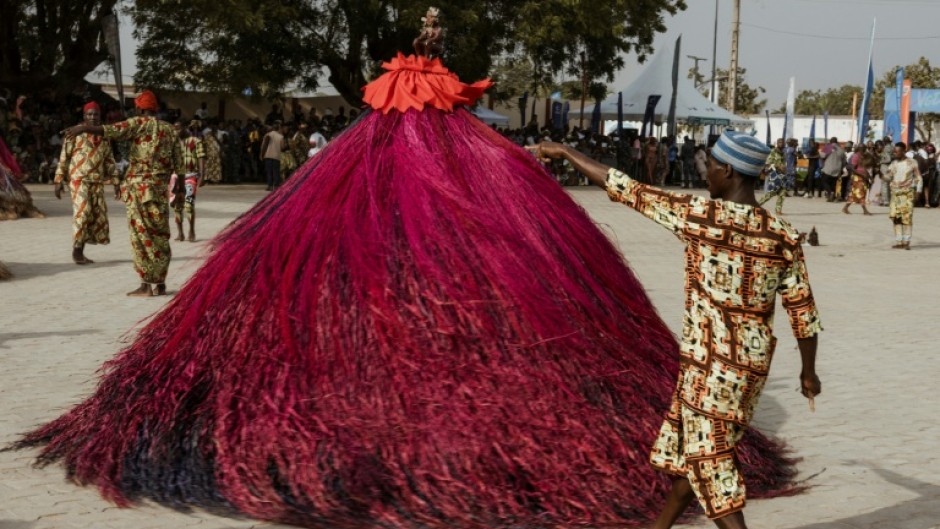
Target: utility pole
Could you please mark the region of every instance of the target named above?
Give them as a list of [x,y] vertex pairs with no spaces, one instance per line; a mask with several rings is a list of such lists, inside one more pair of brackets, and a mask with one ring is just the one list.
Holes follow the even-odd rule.
[[709,59],[692,55],[688,55],[686,56],[694,61],[693,72],[693,84],[697,89],[699,85],[699,74],[698,65],[700,61],[705,61]]
[[739,45],[740,21],[740,0],[734,0],[732,30],[731,59],[730,73],[729,71],[730,80],[729,101],[728,109],[732,114],[736,111],[735,106],[736,102],[737,86],[738,53]]
[[717,37],[718,21],[719,5],[718,0],[715,0],[715,15],[714,22],[713,47],[711,85],[711,101],[714,103],[719,103],[717,87]]

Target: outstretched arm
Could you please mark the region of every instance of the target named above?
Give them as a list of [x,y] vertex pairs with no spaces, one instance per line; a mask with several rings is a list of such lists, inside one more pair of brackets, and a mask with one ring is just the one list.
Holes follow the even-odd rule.
[[536,157],[543,161],[562,158],[570,162],[575,169],[587,177],[589,181],[593,184],[606,189],[607,185],[607,176],[611,167],[607,166],[596,161],[574,149],[562,144],[553,142],[543,142],[536,145],[526,147],[526,149],[534,153]]

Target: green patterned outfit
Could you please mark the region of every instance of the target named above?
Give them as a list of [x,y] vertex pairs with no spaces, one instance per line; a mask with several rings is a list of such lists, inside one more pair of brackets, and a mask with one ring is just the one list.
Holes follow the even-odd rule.
[[139,116],[120,122],[103,126],[105,138],[121,141],[129,141],[128,167],[124,181],[122,197],[126,205],[131,245],[135,269],[143,282],[157,284],[165,282],[171,257],[167,178],[180,163],[181,156],[177,134],[172,125],[150,116]]
[[672,403],[651,452],[650,463],[661,471],[688,479],[708,518],[720,518],[744,508],[746,496],[745,485],[737,467],[735,447],[747,428],[767,378],[776,342],[773,331],[776,296],[781,295],[795,337],[810,338],[822,330],[807,275],[798,232],[784,221],[767,213],[763,208],[671,192],[637,182],[614,168],[607,175],[607,190],[611,199],[626,204],[673,233],[686,245],[686,297],[678,379]]
[[72,138],[66,139],[62,147],[54,181],[57,183],[68,182],[73,208],[73,247],[79,248],[87,244],[110,244],[107,204],[105,198],[104,186],[110,182],[117,183],[119,178],[110,143],[99,136],[85,133]]
[[[182,224],[184,216],[191,224],[194,219],[195,198],[198,185],[198,176],[200,172],[199,159],[206,160],[206,153],[205,142],[195,135],[179,141],[181,152],[181,162],[177,171],[178,175],[172,203],[175,221],[178,225]],[[208,170],[208,161],[204,161],[206,168]]]
[[780,150],[775,147],[768,156],[765,165],[767,169],[765,177],[766,181],[765,188],[766,192],[759,202],[762,205],[776,197],[775,210],[776,214],[781,214],[784,201],[788,188],[786,184],[786,164],[784,155]]

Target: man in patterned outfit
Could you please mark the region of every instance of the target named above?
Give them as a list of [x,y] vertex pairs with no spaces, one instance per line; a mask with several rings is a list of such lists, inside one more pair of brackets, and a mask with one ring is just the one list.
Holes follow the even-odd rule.
[[175,240],[184,241],[183,222],[184,216],[189,222],[189,242],[195,242],[195,201],[197,188],[205,184],[204,176],[205,172],[206,154],[205,143],[199,135],[200,123],[195,120],[185,129],[180,121],[174,124],[178,135],[182,155],[181,166],[176,170],[178,174],[175,187],[171,201],[174,211],[175,222],[178,230],[178,236]]
[[[105,198],[104,186],[111,181],[117,189],[119,178],[110,143],[100,136],[85,133],[65,140],[61,150],[59,163],[54,177],[56,198],[61,199],[67,181],[71,191],[74,218],[73,223],[73,247],[72,258],[76,264],[82,265],[94,263],[83,254],[85,244],[110,244],[107,206]],[[90,102],[83,107],[84,123],[93,126],[99,125],[101,112],[98,103]]]
[[149,90],[144,90],[134,101],[140,115],[109,125],[95,125],[81,124],[68,128],[65,136],[74,137],[83,133],[101,135],[106,139],[131,142],[128,157],[129,165],[124,179],[122,196],[126,205],[132,251],[135,268],[142,282],[138,288],[127,294],[133,297],[146,297],[166,294],[165,281],[171,257],[167,178],[180,163],[181,155],[176,132],[170,124],[157,119],[155,115],[158,109],[157,97]]
[[923,182],[917,161],[906,156],[907,146],[903,143],[897,143],[893,150],[893,159],[882,176],[890,189],[889,210],[889,218],[893,221],[896,242],[893,248],[910,250],[910,245],[912,230],[915,192],[919,194],[922,189]]
[[758,206],[753,187],[766,161],[769,149],[750,135],[725,132],[712,149],[706,174],[711,200],[693,195],[674,193],[644,184],[557,143],[543,143],[531,149],[542,159],[565,158],[595,184],[606,188],[611,199],[628,205],[675,234],[686,246],[686,306],[680,350],[680,370],[673,400],[651,454],[652,465],[673,476],[672,489],[654,529],[670,528],[695,497],[719,528],[744,528],[745,486],[735,462],[735,447],[750,421],[768,373],[775,343],[772,331],[776,294],[780,293],[800,349],[803,364],[800,379],[803,394],[811,399],[822,390],[815,369],[817,335],[821,328],[807,276],[797,230]]

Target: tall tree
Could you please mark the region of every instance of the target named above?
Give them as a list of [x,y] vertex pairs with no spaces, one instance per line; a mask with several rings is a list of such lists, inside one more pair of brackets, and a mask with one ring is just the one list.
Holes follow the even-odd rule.
[[[820,115],[827,111],[830,115],[851,115],[853,111],[852,102],[856,95],[860,103],[863,93],[863,87],[847,84],[837,88],[830,88],[824,91],[818,90],[801,90],[795,97],[794,113],[800,115]],[[773,112],[777,113],[785,113],[786,102]]]
[[[267,96],[290,86],[315,87],[322,67],[328,72],[327,79],[347,101],[355,105],[361,101],[361,87],[380,72],[379,65],[399,51],[408,53],[428,5],[426,0],[325,0],[317,2],[282,3],[259,0],[192,0],[182,1],[138,0],[132,10],[142,42],[138,82],[154,86],[200,86],[236,93],[248,86]],[[493,59],[528,59],[533,68],[533,86],[549,85],[555,72],[579,70],[579,52],[586,51],[590,78],[611,78],[623,62],[620,53],[635,52],[642,58],[651,51],[654,34],[665,30],[663,16],[685,8],[684,0],[590,0],[574,3],[563,0],[453,0],[442,8],[442,23],[446,29],[444,62],[464,79],[480,79],[489,73]]]
[[[767,99],[757,99],[767,91],[762,86],[752,87],[746,82],[746,68],[738,67],[737,76],[737,88],[734,107],[736,113],[743,115],[751,115],[760,113],[767,104]],[[730,88],[730,83],[727,82],[730,69],[722,69],[718,68],[715,73],[719,79],[724,79],[719,88],[719,100],[724,108],[729,108]]]
[[117,0],[3,0],[0,4],[0,82],[2,86],[19,93],[57,98],[82,89],[84,85],[83,78],[108,57],[101,30],[101,19],[112,12]]

